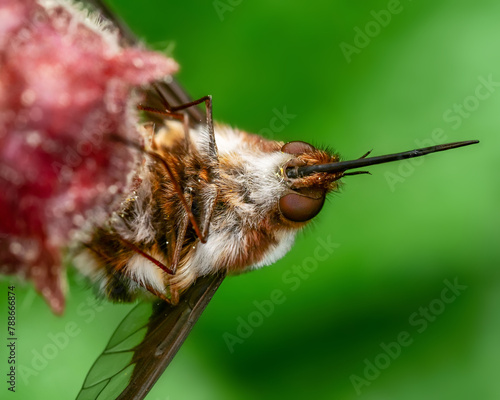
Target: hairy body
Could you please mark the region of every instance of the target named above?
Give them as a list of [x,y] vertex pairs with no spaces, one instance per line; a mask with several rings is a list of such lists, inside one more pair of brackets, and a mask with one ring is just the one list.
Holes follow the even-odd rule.
[[[223,270],[229,273],[240,272],[271,264],[286,254],[292,245],[297,231],[308,222],[293,222],[283,216],[278,201],[295,187],[310,185],[306,178],[290,181],[283,173],[286,164],[297,159],[297,155],[282,151],[283,143],[269,140],[224,126],[216,126],[214,132],[216,147],[211,142],[211,135],[202,128],[192,129],[186,136],[181,123],[169,121],[154,134],[151,129],[144,129],[152,138],[146,150],[159,156],[170,168],[199,226],[205,227],[206,243],[202,243],[189,224],[189,218],[165,166],[155,158],[145,155],[144,160],[136,175],[133,193],[123,201],[121,210],[113,214],[106,224],[96,229],[90,240],[75,259],[75,265],[97,285],[101,294],[114,301],[131,301],[141,295],[152,294],[176,305],[180,295],[199,277]],[[300,165],[339,161],[336,156],[313,148],[315,152],[303,155]],[[176,264],[175,274],[169,273],[150,260],[148,256],[167,267]],[[324,191],[336,188],[337,183],[331,178],[323,182]]]

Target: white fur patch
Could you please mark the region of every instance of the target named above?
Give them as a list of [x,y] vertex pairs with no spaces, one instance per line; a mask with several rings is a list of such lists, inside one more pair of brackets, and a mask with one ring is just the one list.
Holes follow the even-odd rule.
[[240,152],[244,150],[247,146],[244,140],[243,135],[239,134],[234,130],[227,126],[219,125],[214,127],[216,142],[219,154],[222,155],[233,152]]
[[83,250],[76,255],[73,259],[73,263],[77,269],[83,273],[86,277],[94,278],[99,273],[100,269],[96,262],[88,250]]
[[190,261],[191,263],[191,267],[196,270],[198,276],[216,272],[220,268],[221,260],[227,261],[228,255],[236,257],[240,251],[237,238],[228,231],[221,233],[211,233],[208,238],[207,243],[204,244],[198,243],[193,256]]
[[245,153],[241,155],[245,166],[244,184],[247,188],[251,199],[261,207],[273,207],[278,199],[282,196],[283,192],[286,188],[279,175],[280,169],[290,158],[290,154],[281,153],[277,152],[273,153],[264,153],[256,154],[252,153]]
[[[190,260],[191,267],[196,270],[198,276],[216,272],[220,267],[223,260],[227,264],[227,257],[232,257],[237,258],[239,254],[244,251],[241,247],[242,239],[237,236],[227,231],[220,233],[212,233],[205,244],[198,243],[193,256]],[[250,266],[249,269],[257,269],[272,264],[283,257],[291,248],[294,242],[296,233],[295,231],[289,232],[282,231],[276,233],[277,245],[271,246],[260,261]]]
[[[129,260],[126,269],[127,273],[131,276],[133,280],[137,282],[144,287],[149,286],[161,293],[163,293],[165,289],[164,276],[164,272],[159,267],[148,260],[144,257],[138,254],[134,254]],[[152,254],[151,256],[163,263],[162,257],[158,254]]]
[[[294,157],[292,155],[280,152],[264,152],[254,146],[251,146],[246,140],[246,134],[230,127],[220,125],[215,127],[215,138],[219,154],[221,156],[234,154],[234,157],[239,160],[245,169],[244,174],[239,177],[237,183],[242,187],[246,188],[252,201],[256,203],[259,207],[258,212],[267,212],[265,208],[274,206],[276,201],[281,197],[286,187],[280,176],[280,168]],[[191,136],[195,142],[203,149],[208,138],[206,130],[199,128],[192,131]]]
[[91,282],[98,284],[97,288],[99,293],[102,295],[105,295],[109,277],[107,276],[105,272],[97,263],[89,250],[84,250],[79,252],[77,256],[73,258],[73,263],[76,268],[85,276],[90,279]]
[[[247,203],[243,200],[236,205],[233,214],[227,209],[223,220],[212,219],[210,233],[206,244],[198,244],[189,262],[191,267],[200,275],[217,272],[221,264],[232,265],[232,259],[240,260],[242,254],[247,252],[242,247],[244,242],[243,231],[234,225],[258,226],[260,219],[276,207],[277,202],[287,188],[280,170],[285,163],[292,159],[293,155],[280,152],[265,152],[248,142],[246,134],[221,125],[215,127],[215,137],[220,157],[233,156],[244,169],[240,175],[231,174],[230,168],[226,165],[228,176],[237,191],[246,193],[251,201]],[[295,232],[287,231],[281,231],[273,233],[278,243],[270,247],[262,259],[249,268],[256,269],[273,263],[284,256],[290,249],[294,242]],[[191,138],[201,152],[207,147],[208,135],[205,129],[200,128],[192,131]]]
[[274,236],[276,236],[278,240],[278,244],[270,247],[270,248],[266,253],[261,261],[257,263],[250,266],[249,269],[258,269],[264,266],[267,266],[272,264],[285,256],[290,250],[294,243],[296,234],[296,231],[288,232],[283,231],[278,233]]

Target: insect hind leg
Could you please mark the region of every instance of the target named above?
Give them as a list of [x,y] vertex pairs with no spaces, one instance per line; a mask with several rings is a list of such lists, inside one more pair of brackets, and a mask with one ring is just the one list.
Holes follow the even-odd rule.
[[205,103],[206,123],[209,135],[210,157],[214,160],[218,160],[218,153],[215,140],[213,119],[212,106],[212,95],[206,95],[196,100],[190,101],[173,107],[162,92],[158,84],[152,84],[160,100],[164,110],[152,107],[141,105],[138,106],[138,108],[145,111],[167,116],[184,122],[184,129],[186,136],[186,143],[188,143],[189,131],[189,114],[177,112]]

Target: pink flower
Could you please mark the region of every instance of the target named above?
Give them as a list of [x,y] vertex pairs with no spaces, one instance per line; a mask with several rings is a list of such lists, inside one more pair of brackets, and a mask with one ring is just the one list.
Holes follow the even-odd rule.
[[108,135],[113,134],[138,142],[140,137],[137,131],[136,100],[132,93],[133,87],[146,84],[172,74],[178,69],[175,61],[159,54],[137,48],[123,48],[116,31],[88,19],[86,13],[71,6],[45,0],[3,0],[0,8],[0,272],[20,275],[32,280],[54,311],[60,314],[64,308],[64,276],[60,250],[68,245],[78,229],[86,222],[105,218],[128,189],[129,179],[136,164],[131,149],[110,140]]

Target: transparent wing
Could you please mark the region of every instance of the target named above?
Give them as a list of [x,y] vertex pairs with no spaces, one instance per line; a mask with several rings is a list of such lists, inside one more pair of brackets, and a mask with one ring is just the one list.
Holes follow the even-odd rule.
[[154,303],[141,303],[134,308],[119,325],[102,354],[95,362],[88,373],[81,390],[77,396],[77,400],[100,400],[117,399],[138,400],[144,398],[169,364],[177,352],[201,314],[224,279],[225,274],[218,274],[199,278],[195,283],[184,295],[178,305],[174,306],[162,301]]

